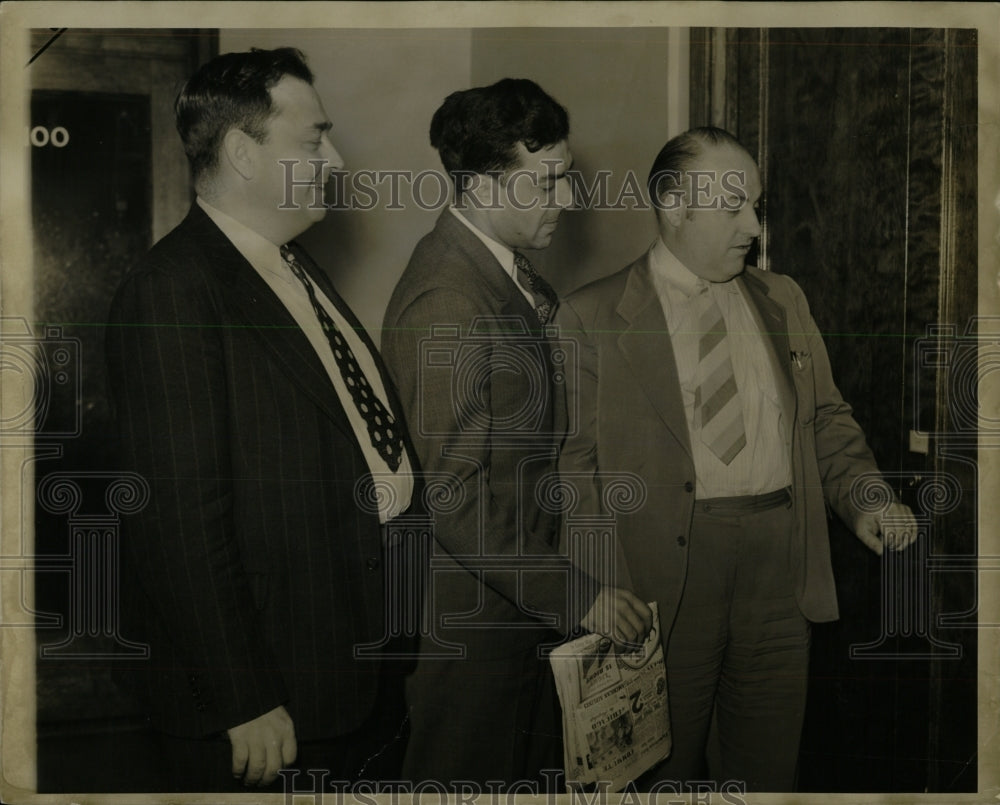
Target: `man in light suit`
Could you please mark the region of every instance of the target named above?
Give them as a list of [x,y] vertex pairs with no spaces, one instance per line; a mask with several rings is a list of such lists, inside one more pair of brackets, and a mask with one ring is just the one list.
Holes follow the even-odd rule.
[[[386,524],[407,507],[414,493],[411,463],[398,403],[372,342],[325,275],[292,240],[324,216],[323,185],[341,161],[328,136],[331,125],[300,52],[284,48],[221,55],[197,70],[176,100],[177,126],[192,168],[197,198],[185,220],[159,242],[127,275],[114,299],[107,331],[107,353],[123,468],[141,474],[150,485],[149,505],[123,526],[124,581],[130,585],[124,615],[130,635],[149,644],[150,655],[135,675],[159,740],[162,777],[149,785],[174,790],[218,790],[271,784],[282,767],[318,768],[341,780],[397,775],[405,729],[401,679],[386,661],[356,659],[355,647],[382,639],[386,602],[383,578]],[[359,485],[374,475],[390,481],[394,499],[375,511],[360,504]]]
[[716,781],[742,780],[750,790],[793,790],[807,684],[809,623],[838,618],[826,523],[827,503],[873,552],[906,547],[917,533],[908,508],[894,502],[886,513],[909,526],[882,534],[882,515],[860,510],[851,483],[878,468],[862,433],[833,382],[826,351],[801,289],[788,277],[743,265],[760,228],[755,208],[762,191],[757,166],[741,144],[725,131],[708,127],[681,134],[664,145],[650,172],[649,189],[656,206],[659,238],[645,254],[629,266],[572,294],[559,311],[563,337],[578,339],[581,367],[570,393],[580,408],[580,421],[562,448],[560,471],[581,484],[587,510],[600,511],[599,472],[633,471],[647,484],[646,505],[617,519],[617,534],[632,589],[641,597],[658,601],[666,657],[673,742],[672,755],[642,782],[704,780],[706,739],[715,712],[721,749],[721,767],[709,770]]
[[[429,135],[455,185],[455,202],[418,244],[390,300],[384,322],[383,351],[407,413],[429,489],[440,482],[450,505],[435,513],[429,620],[436,639],[423,640],[415,674],[406,681],[412,735],[403,768],[406,779],[442,781],[547,781],[543,770],[561,769],[560,725],[551,674],[541,650],[581,624],[625,643],[644,638],[651,626],[647,606],[627,592],[598,586],[588,574],[571,568],[559,554],[560,518],[545,502],[547,483],[552,483],[565,417],[560,365],[544,328],[558,303],[554,292],[519,250],[548,247],[561,212],[573,203],[566,171],[571,164],[566,111],[531,80],[505,79],[493,85],[452,93],[433,116]],[[442,650],[442,642],[460,647],[460,657]]]

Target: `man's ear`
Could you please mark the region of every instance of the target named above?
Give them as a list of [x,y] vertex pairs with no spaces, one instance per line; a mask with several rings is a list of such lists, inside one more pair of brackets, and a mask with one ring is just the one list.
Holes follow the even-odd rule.
[[678,227],[685,216],[687,209],[686,199],[684,193],[680,191],[669,191],[660,196],[659,201],[659,214],[664,217],[672,227]]
[[497,186],[500,180],[496,173],[486,174],[477,173],[469,177],[469,185],[465,192],[473,195],[478,203],[477,207],[490,209],[495,205],[500,196],[500,190]]
[[256,143],[252,138],[240,129],[234,128],[228,131],[223,138],[222,147],[223,157],[232,169],[240,175],[245,180],[252,180],[256,173],[255,149]]

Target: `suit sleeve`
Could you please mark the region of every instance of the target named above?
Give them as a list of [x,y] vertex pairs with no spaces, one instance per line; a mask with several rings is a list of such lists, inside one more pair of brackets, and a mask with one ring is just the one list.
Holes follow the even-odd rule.
[[[499,372],[511,370],[487,339],[465,356],[461,372],[422,365],[420,341],[430,335],[432,325],[445,322],[459,325],[459,339],[468,336],[473,319],[482,314],[481,305],[456,290],[440,288],[424,292],[407,306],[383,335],[383,353],[407,413],[411,434],[431,492],[431,501],[449,499],[456,505],[435,508],[435,540],[459,563],[464,556],[522,556],[528,569],[533,555],[548,560],[559,559],[558,547],[524,522],[519,499],[525,492],[516,478],[502,477],[492,469],[492,453],[496,448],[492,424],[497,422],[497,410],[509,410],[513,401],[496,402],[505,391],[494,386]],[[503,597],[537,612],[565,614],[565,632],[577,626],[596,594],[591,579],[578,579],[576,589],[594,590],[586,602],[568,602],[569,576],[568,562],[564,570],[485,574],[488,583]],[[443,496],[433,494],[434,485],[443,483],[448,492]]]
[[[230,432],[227,410],[227,371],[220,320],[209,293],[195,281],[183,282],[161,264],[134,273],[121,288],[113,304],[107,342],[110,388],[115,406],[121,459],[126,468],[141,474],[151,486],[150,504],[128,522],[122,549],[130,572],[134,572],[171,644],[176,660],[188,670],[190,685],[200,691],[205,732],[215,732],[241,724],[276,707],[287,698],[275,661],[263,644],[249,583],[243,570],[234,530],[234,494],[229,446]],[[164,662],[154,653],[150,663]]]
[[560,328],[561,337],[576,344],[577,370],[567,372],[567,405],[570,417],[566,437],[563,442],[559,460],[559,473],[562,481],[572,486],[579,498],[577,511],[581,514],[592,515],[604,514],[597,450],[598,394],[598,359],[597,348],[587,333],[577,312],[569,302],[563,302],[558,309],[556,321]]
[[878,473],[878,468],[863,432],[853,417],[851,407],[842,397],[834,382],[827,352],[817,326],[811,315],[805,296],[796,283],[789,279],[793,292],[795,313],[806,341],[807,353],[812,364],[815,407],[813,427],[816,449],[816,457],[827,503],[847,525],[852,526],[858,510],[852,502],[851,490],[856,478],[867,473]]

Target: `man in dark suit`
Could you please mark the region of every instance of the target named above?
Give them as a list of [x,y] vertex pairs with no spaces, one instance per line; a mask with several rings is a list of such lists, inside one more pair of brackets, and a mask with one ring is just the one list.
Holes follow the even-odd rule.
[[[423,640],[416,672],[406,683],[412,735],[403,768],[406,779],[439,781],[546,780],[543,771],[561,769],[560,727],[551,674],[541,648],[580,625],[627,642],[644,637],[650,627],[648,607],[628,592],[598,586],[588,574],[570,568],[559,553],[560,517],[546,500],[566,419],[560,367],[545,328],[557,303],[554,292],[519,250],[548,247],[561,212],[573,203],[566,171],[571,165],[566,111],[531,80],[504,79],[496,84],[451,94],[433,116],[429,135],[455,185],[455,204],[442,212],[433,231],[419,242],[390,300],[384,321],[383,351],[407,413],[428,486],[446,490],[434,522],[435,548],[430,586],[430,621],[435,639]],[[460,656],[443,649],[456,646]]]
[[[581,417],[562,449],[559,471],[581,483],[585,511],[601,511],[597,472],[631,470],[647,484],[646,505],[617,519],[617,537],[635,593],[658,602],[666,656],[673,754],[643,782],[705,780],[705,745],[715,711],[722,767],[710,769],[712,779],[744,781],[750,790],[793,790],[807,684],[809,621],[833,621],[838,615],[826,526],[827,503],[873,552],[906,547],[917,534],[912,514],[881,487],[887,509],[876,514],[858,505],[875,487],[851,488],[856,480],[882,485],[871,451],[833,381],[826,351],[801,289],[788,277],[743,266],[760,228],[755,209],[762,189],[756,164],[743,147],[727,132],[709,127],[684,133],[665,144],[650,171],[649,190],[655,204],[660,237],[639,260],[569,296],[559,313],[564,337],[578,339],[581,367],[571,393]],[[882,534],[883,516],[904,527]]]
[[[331,125],[299,51],[283,49],[223,54],[203,66],[186,83],[176,101],[177,126],[188,156],[198,197],[187,218],[128,273],[114,299],[107,332],[107,353],[123,468],[140,473],[150,484],[150,504],[123,527],[124,580],[130,587],[126,612],[132,635],[148,643],[151,654],[136,675],[162,748],[160,785],[170,790],[225,790],[236,785],[269,785],[283,766],[327,769],[335,780],[397,775],[403,740],[402,682],[385,661],[356,659],[355,648],[382,638],[386,596],[383,579],[386,525],[412,500],[413,481],[398,404],[372,342],[327,278],[292,239],[324,217],[323,184],[341,161],[328,136]],[[360,486],[374,475],[393,489],[382,506],[366,506]]]

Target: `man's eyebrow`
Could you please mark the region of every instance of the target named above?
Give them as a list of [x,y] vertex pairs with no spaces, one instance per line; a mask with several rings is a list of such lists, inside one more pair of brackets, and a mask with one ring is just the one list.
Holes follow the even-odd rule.
[[735,199],[738,203],[740,207],[752,203],[755,207],[762,203],[762,198],[763,194],[758,194],[756,198],[751,202],[751,198],[750,195],[742,191],[727,190],[724,194],[726,197]]
[[742,202],[749,201],[749,196],[744,187],[740,186],[738,187],[724,186],[723,190],[723,194],[728,196],[737,198]]

